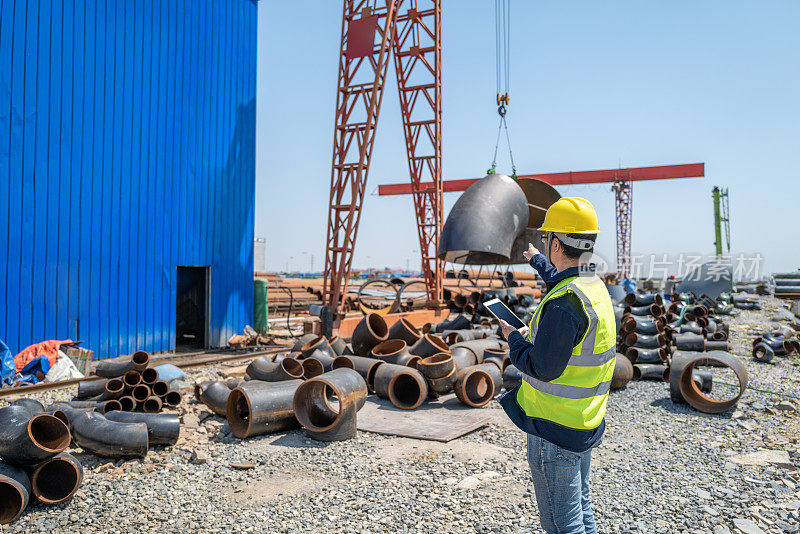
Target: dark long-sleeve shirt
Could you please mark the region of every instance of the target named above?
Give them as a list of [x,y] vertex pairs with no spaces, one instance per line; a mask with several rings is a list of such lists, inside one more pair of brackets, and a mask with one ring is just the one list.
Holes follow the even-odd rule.
[[[588,320],[576,295],[568,294],[545,304],[533,345],[517,331],[512,332],[508,338],[512,364],[525,374],[543,381],[551,381],[559,377],[566,368],[573,349],[581,340],[588,326]],[[550,421],[528,417],[515,401],[519,388],[515,388],[500,399],[501,404],[512,421],[522,430],[538,436],[559,446],[577,452],[582,452],[594,446],[602,437],[605,427],[605,420],[595,429],[587,431],[569,428]],[[556,285],[566,278],[578,275],[578,267],[566,269],[560,272],[548,263],[544,255],[536,254],[529,263],[538,272],[545,282],[548,293]]]

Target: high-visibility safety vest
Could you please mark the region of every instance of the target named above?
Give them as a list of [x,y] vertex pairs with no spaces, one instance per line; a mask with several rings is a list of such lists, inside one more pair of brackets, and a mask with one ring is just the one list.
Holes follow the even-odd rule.
[[611,301],[604,283],[596,275],[568,277],[557,284],[541,301],[534,313],[529,326],[529,341],[533,343],[544,307],[548,302],[571,293],[578,297],[589,324],[582,339],[574,348],[565,371],[555,380],[545,382],[523,374],[523,381],[517,393],[517,403],[528,417],[543,419],[571,428],[581,430],[592,430],[600,425],[606,413],[607,399],[615,364],[616,348],[616,322]]

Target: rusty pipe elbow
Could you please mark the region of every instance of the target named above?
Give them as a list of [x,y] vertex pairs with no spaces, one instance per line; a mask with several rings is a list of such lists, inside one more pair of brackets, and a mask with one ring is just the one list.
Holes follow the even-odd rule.
[[383,317],[375,313],[369,313],[358,323],[353,332],[352,337],[352,348],[355,355],[365,357],[369,356],[371,350],[379,343],[388,339],[389,331],[388,327]]
[[477,365],[461,369],[457,372],[456,381],[454,385],[454,390],[457,397],[463,404],[475,408],[482,407],[489,403],[496,393],[493,379],[486,369]]
[[[363,377],[355,369],[339,368],[304,382],[298,386],[293,397],[293,410],[298,421],[306,430],[308,436],[319,441],[336,441],[350,439],[357,435],[356,416],[357,412],[364,404],[367,394],[367,386]],[[334,407],[328,400],[331,393],[338,401],[338,407]]]
[[76,397],[78,399],[86,399],[100,395],[106,391],[106,384],[107,380],[84,380],[78,383],[78,391]]
[[455,368],[455,363],[452,356],[449,352],[442,352],[429,356],[420,360],[417,364],[416,369],[420,371],[423,375],[430,380],[440,379],[452,373]]
[[409,347],[415,344],[422,336],[421,332],[407,319],[401,316],[389,329],[387,340],[393,340],[393,339],[405,341]]
[[369,392],[374,393],[375,374],[379,366],[385,363],[381,360],[370,358],[366,358],[353,355],[339,357],[334,361],[333,368],[335,369],[343,367],[348,367],[353,369],[359,373],[365,380]]
[[99,456],[111,458],[144,458],[147,454],[149,443],[147,426],[143,423],[126,423],[108,420],[104,415],[92,412],[78,414],[72,421],[72,427],[75,443],[83,449]]
[[312,356],[317,350],[334,359],[337,355],[324,336],[318,336],[311,340],[300,348],[301,356],[297,359],[302,359]]
[[422,357],[422,358],[442,352],[449,353],[451,350],[442,338],[430,333],[427,333],[420,338],[418,342],[413,345],[409,350],[410,354]]
[[71,498],[81,485],[83,480],[83,469],[81,463],[73,456],[64,451],[38,465],[33,472],[31,479],[32,491],[39,501],[46,504],[55,504],[63,502]]
[[221,381],[210,383],[201,393],[200,400],[216,414],[222,416],[226,416],[228,399],[232,391]]
[[396,339],[394,340],[387,340],[380,343],[371,349],[369,357],[389,363],[400,365],[407,365],[413,356],[409,351],[405,341]]
[[110,378],[114,378],[122,376],[127,372],[131,370],[142,371],[146,368],[149,362],[149,355],[143,351],[138,351],[133,354],[129,360],[125,361],[101,361],[97,366],[95,370],[95,375]]
[[60,419],[52,415],[42,413],[33,415],[24,407],[11,405],[0,409],[0,456],[5,462],[16,465],[30,465],[40,462],[65,450],[69,445],[71,437],[69,429]]
[[150,445],[173,445],[178,441],[180,434],[180,420],[178,414],[169,414],[165,413],[161,414],[152,413],[128,412],[115,411],[109,413],[105,416],[107,420],[122,423],[145,423],[148,433],[148,441]]
[[18,519],[27,506],[29,501],[32,490],[30,480],[26,472],[22,469],[13,465],[0,461],[0,525],[8,524]]
[[303,367],[300,362],[292,358],[284,358],[277,362],[272,361],[264,356],[262,356],[253,360],[248,366],[245,372],[252,379],[268,382],[275,382],[285,380],[299,379],[303,377]]

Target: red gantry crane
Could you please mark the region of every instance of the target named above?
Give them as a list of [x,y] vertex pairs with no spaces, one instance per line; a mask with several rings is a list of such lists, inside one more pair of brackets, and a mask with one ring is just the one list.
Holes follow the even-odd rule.
[[423,272],[429,306],[438,306],[442,301],[442,262],[436,258],[442,224],[441,123],[442,98],[441,85],[441,0],[345,0],[343,10],[328,221],[323,294],[325,304],[336,315],[347,292],[353,254],[389,61],[393,53],[409,166],[411,190],[417,221]]
[[[416,216],[423,272],[429,307],[436,308],[442,306],[442,284],[443,262],[436,257],[443,220],[442,192],[463,191],[478,179],[442,181],[442,83],[441,0],[344,0],[338,76],[323,295],[325,305],[336,315],[347,292],[355,244],[390,56],[393,55],[409,166],[410,184],[379,185],[379,195],[412,194]],[[697,177],[704,176],[704,163],[545,174],[523,175],[518,179],[535,178],[554,185],[612,183],[616,201],[618,274],[623,277],[630,273],[630,247],[632,204],[632,181]]]

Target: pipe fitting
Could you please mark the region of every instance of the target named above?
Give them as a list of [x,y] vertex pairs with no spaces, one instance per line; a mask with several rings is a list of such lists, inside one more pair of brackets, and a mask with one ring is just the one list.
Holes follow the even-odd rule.
[[231,391],[226,384],[220,381],[210,383],[200,394],[200,401],[212,410],[216,414],[224,417],[227,413],[227,404]]
[[388,336],[388,340],[392,340],[395,339],[405,341],[407,346],[411,346],[417,342],[422,336],[418,329],[407,319],[401,316],[389,329]]
[[407,365],[412,356],[409,351],[405,341],[401,340],[388,340],[380,343],[371,349],[370,357],[376,359],[389,363],[400,365]]
[[[741,361],[736,357],[724,351],[714,351],[706,353],[676,352],[673,356],[670,369],[670,396],[675,403],[687,403],[697,410],[706,413],[722,413],[734,407],[747,388],[748,376],[746,369]],[[697,365],[711,365],[729,367],[737,377],[739,384],[739,393],[731,398],[723,400],[712,399],[704,394],[695,382],[693,373]]]
[[617,354],[615,358],[615,365],[611,381],[610,388],[612,390],[620,389],[626,386],[633,376],[633,367],[629,359],[621,354]]
[[0,461],[0,525],[8,524],[18,519],[29,503],[30,496],[32,491],[30,479],[25,471],[20,468],[4,462]]
[[109,360],[99,362],[95,370],[95,375],[109,378],[114,378],[122,376],[127,372],[131,370],[142,371],[146,368],[149,362],[149,355],[143,351],[137,351],[132,355],[130,359],[126,361],[120,360]]
[[406,410],[412,410],[421,405],[428,396],[428,385],[423,375],[418,371],[409,367],[385,363],[378,367],[375,373],[374,386],[376,392],[379,397],[390,400],[395,407]]
[[33,472],[31,478],[32,491],[39,501],[46,504],[55,504],[63,502],[71,498],[81,485],[83,480],[83,469],[81,463],[73,456],[64,451],[38,465]]
[[522,379],[522,372],[512,364],[508,364],[503,371],[502,377],[503,379],[503,387],[507,392],[521,385]]
[[497,366],[502,372],[506,366],[510,365],[509,349],[502,349],[486,348],[483,353],[483,363],[491,363]]
[[299,359],[304,359],[311,356],[318,351],[325,354],[331,359],[335,358],[337,354],[330,345],[324,336],[318,336],[305,344],[300,348],[301,356]]
[[463,404],[475,408],[482,407],[489,403],[496,394],[494,382],[491,376],[486,369],[476,365],[457,370],[456,381],[454,385],[454,390],[457,397]]
[[32,415],[25,407],[12,405],[0,409],[0,456],[5,462],[16,465],[30,465],[40,462],[65,450],[70,444],[70,432],[66,425],[55,416],[43,413]]
[[72,421],[73,438],[78,446],[98,456],[113,458],[144,458],[148,450],[148,431],[145,423],[126,423],[107,420],[104,415],[92,412],[85,412],[77,415]]
[[450,349],[442,339],[434,334],[428,333],[421,337],[417,343],[408,350],[413,355],[419,356],[422,358],[442,352],[449,353]]
[[633,371],[632,380],[636,381],[641,380],[649,380],[667,382],[669,379],[668,369],[665,365],[655,364],[635,364],[633,367]]
[[[304,382],[298,386],[293,397],[293,410],[298,421],[305,429],[308,436],[319,441],[336,441],[354,438],[357,434],[356,421],[357,411],[364,405],[367,394],[367,386],[365,380],[359,373],[351,369],[339,368]],[[338,401],[338,407],[334,407],[328,399],[332,393]]]
[[299,424],[295,416],[293,404],[295,394],[302,381],[298,380],[285,380],[277,382],[250,381],[241,384],[231,392],[226,409],[226,415],[231,431],[236,438],[243,439],[254,436],[297,428]]
[[252,379],[268,382],[274,382],[286,380],[302,379],[303,375],[303,365],[297,360],[290,358],[285,358],[277,362],[271,361],[267,357],[261,356],[252,361],[246,369],[245,373]]
[[352,368],[360,374],[365,380],[369,393],[375,393],[375,374],[379,366],[385,363],[384,361],[371,358],[366,358],[352,355],[339,357],[334,361],[333,368],[336,369],[344,367]]
[[431,356],[425,357],[418,362],[416,369],[421,372],[424,376],[430,380],[440,379],[451,374],[455,368],[455,363],[450,353],[446,352],[441,352]]
[[180,420],[178,414],[162,414],[114,411],[105,415],[107,420],[122,423],[145,423],[148,433],[148,441],[150,445],[173,445],[178,441],[180,434]]
[[78,383],[78,391],[76,397],[78,399],[86,399],[100,395],[106,391],[106,384],[107,380],[103,379],[104,380],[84,380]]
[[456,378],[457,370],[454,366],[448,375],[434,379],[428,378],[428,382],[429,390],[438,395],[443,395],[452,391]]
[[354,353],[359,356],[365,357],[369,356],[371,349],[380,343],[388,339],[389,331],[388,327],[383,317],[375,313],[369,313],[358,323],[353,332],[352,337],[352,348]]
[[318,359],[314,358],[308,358],[303,360],[302,359],[303,377],[304,379],[308,379],[313,378],[322,374],[325,372],[323,364]]

